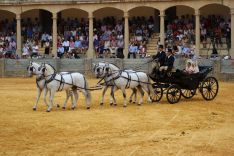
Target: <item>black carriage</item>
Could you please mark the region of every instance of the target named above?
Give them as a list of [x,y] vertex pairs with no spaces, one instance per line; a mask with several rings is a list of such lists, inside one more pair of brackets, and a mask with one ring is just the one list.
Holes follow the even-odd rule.
[[155,71],[154,75],[149,77],[154,81],[153,86],[155,94],[155,96],[151,99],[155,102],[159,102],[165,92],[167,99],[169,103],[173,104],[179,102],[182,96],[187,99],[189,99],[193,97],[197,92],[201,93],[203,98],[208,101],[214,99],[217,95],[219,88],[218,82],[216,78],[215,77],[207,76],[213,69],[214,68],[210,67],[205,66],[203,67],[199,67],[200,72],[195,74],[188,74],[181,70],[177,70],[173,72],[162,73],[158,71]]

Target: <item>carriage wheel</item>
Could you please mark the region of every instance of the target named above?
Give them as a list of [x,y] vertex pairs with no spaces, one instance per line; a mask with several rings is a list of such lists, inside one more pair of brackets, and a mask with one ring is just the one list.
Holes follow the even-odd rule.
[[201,91],[201,93],[204,99],[208,101],[212,100],[217,96],[219,88],[218,82],[216,78],[212,77],[208,77],[204,80],[203,81],[200,89]]
[[181,92],[182,95],[185,99],[189,99],[193,97],[196,93],[196,89],[192,90],[184,89],[183,88]]
[[154,92],[154,96],[151,97],[152,102],[158,102],[162,99],[163,93],[163,89],[160,87],[156,85],[153,86]]
[[171,85],[167,90],[166,96],[169,103],[172,104],[178,103],[181,98],[181,90],[179,86],[177,85]]

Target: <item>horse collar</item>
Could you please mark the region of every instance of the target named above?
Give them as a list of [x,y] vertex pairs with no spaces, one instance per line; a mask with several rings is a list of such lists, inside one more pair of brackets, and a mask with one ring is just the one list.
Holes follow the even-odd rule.
[[47,85],[49,83],[55,79],[56,73],[52,74],[52,75],[49,80],[46,80]]

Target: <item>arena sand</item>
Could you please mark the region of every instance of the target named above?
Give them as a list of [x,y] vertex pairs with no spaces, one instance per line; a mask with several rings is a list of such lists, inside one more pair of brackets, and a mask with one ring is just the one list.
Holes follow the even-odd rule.
[[[45,112],[46,108],[42,99],[40,100],[38,110],[33,112],[32,108],[36,97],[36,91],[35,78],[1,78],[0,83],[0,155],[34,156],[67,156],[86,155],[90,156],[94,155],[109,156],[134,156],[138,155],[147,156],[167,155],[178,156],[184,155],[209,156],[223,156],[234,155],[234,98],[233,93],[234,83],[228,83],[220,82],[220,88],[218,96],[214,101],[208,102],[204,100],[200,94],[196,95],[193,99],[189,100],[182,99],[178,104],[172,105],[167,103],[165,95],[160,103],[147,104],[146,99],[143,105],[129,104],[127,108],[122,107],[123,98],[119,90],[116,95],[118,106],[114,107],[109,106],[109,92],[106,98],[104,106],[99,106],[101,91],[96,91],[92,92],[92,106],[90,110],[86,110],[84,102],[84,97],[80,94],[77,110],[70,110],[71,103],[69,100],[68,109],[64,110],[54,107],[52,112],[48,113]],[[65,97],[65,92],[56,93],[55,103],[62,104]],[[90,86],[94,85],[98,80],[89,78]]]

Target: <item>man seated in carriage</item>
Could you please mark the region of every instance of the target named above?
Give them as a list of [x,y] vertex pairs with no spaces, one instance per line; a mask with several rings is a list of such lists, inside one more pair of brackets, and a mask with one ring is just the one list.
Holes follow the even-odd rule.
[[152,58],[154,59],[152,60],[156,60],[160,63],[160,67],[163,66],[166,58],[166,54],[163,50],[163,45],[159,45],[157,54],[155,56],[154,54]]
[[163,66],[162,65],[159,69],[160,73],[161,72],[165,71],[163,72],[166,73],[172,70],[174,64],[175,58],[173,54],[172,49],[168,49],[166,58],[164,63]]
[[151,77],[155,77],[157,75],[159,67],[163,66],[166,58],[166,54],[163,49],[164,48],[163,45],[159,45],[157,54],[152,56],[153,60],[157,61],[156,62],[156,63],[160,63],[156,65],[153,69],[152,74],[151,72]]

